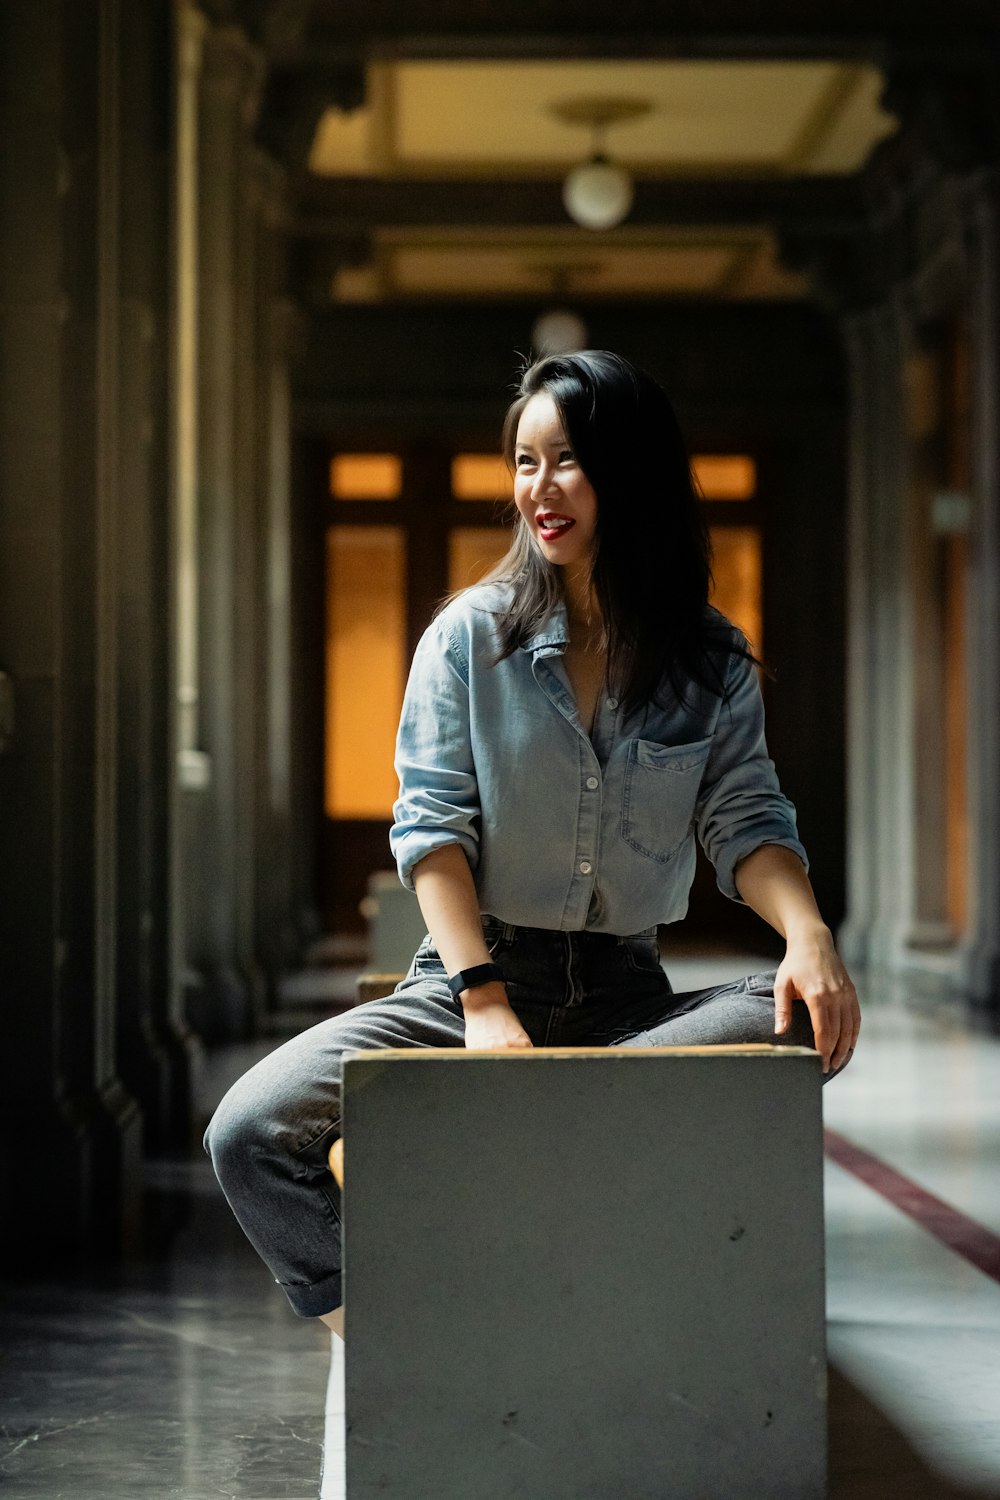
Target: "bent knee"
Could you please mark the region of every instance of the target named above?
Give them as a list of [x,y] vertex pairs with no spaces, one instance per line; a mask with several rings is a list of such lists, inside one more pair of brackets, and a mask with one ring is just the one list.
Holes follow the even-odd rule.
[[224,1191],[272,1171],[295,1176],[311,1171],[317,1164],[325,1169],[330,1134],[339,1130],[340,1100],[339,1084],[326,1083],[320,1096],[314,1091],[299,1091],[282,1080],[278,1087],[274,1078],[255,1069],[238,1081],[222,1099],[205,1132],[204,1144]]
[[210,1157],[217,1176],[223,1186],[242,1171],[262,1145],[262,1133],[258,1116],[234,1086],[217,1107],[204,1134],[203,1145]]

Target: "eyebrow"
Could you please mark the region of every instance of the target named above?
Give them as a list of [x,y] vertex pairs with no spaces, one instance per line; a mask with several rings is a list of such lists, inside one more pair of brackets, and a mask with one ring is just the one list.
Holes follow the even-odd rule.
[[[551,448],[570,449],[571,445],[566,437],[561,436],[543,445]],[[528,442],[521,440],[517,440],[515,444],[515,449],[531,449],[534,445]]]

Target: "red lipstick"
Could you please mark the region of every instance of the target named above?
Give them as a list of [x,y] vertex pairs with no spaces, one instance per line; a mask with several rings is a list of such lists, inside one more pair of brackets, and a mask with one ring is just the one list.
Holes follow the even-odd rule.
[[547,542],[551,542],[566,534],[575,524],[574,519],[557,513],[543,512],[536,517],[540,537]]

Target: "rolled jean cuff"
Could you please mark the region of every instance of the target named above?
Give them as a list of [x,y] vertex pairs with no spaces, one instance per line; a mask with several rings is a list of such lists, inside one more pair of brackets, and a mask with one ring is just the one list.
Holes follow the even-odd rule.
[[342,1304],[342,1273],[338,1270],[317,1283],[277,1283],[284,1292],[294,1312],[302,1318],[318,1317],[333,1311]]

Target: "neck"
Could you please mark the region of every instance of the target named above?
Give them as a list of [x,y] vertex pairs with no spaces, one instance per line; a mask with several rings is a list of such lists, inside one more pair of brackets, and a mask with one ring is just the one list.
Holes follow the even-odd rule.
[[601,625],[601,612],[590,578],[590,569],[588,563],[575,567],[564,567],[562,575],[563,589],[569,621],[594,626]]

